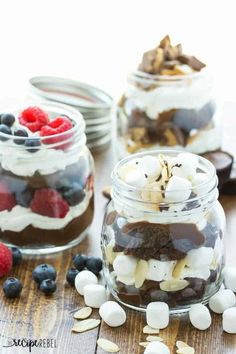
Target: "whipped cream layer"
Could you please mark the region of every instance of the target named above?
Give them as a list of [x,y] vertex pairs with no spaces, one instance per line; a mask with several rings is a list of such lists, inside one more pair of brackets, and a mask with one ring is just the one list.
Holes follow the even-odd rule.
[[145,112],[150,119],[157,119],[160,113],[174,109],[200,109],[212,99],[212,79],[206,75],[203,75],[195,78],[184,79],[184,83],[176,83],[176,85],[172,83],[163,85],[152,90],[146,91],[135,87],[129,88],[126,94],[127,100],[125,104],[125,110],[127,114],[131,113],[132,109],[137,108]]
[[5,142],[0,141],[0,163],[3,169],[11,172],[16,175],[21,176],[33,176],[35,172],[45,175],[51,174],[59,170],[64,170],[67,166],[72,164],[78,162],[80,157],[78,152],[66,152],[62,150],[58,149],[49,149],[46,147],[41,146],[39,150],[33,153],[27,152],[29,151],[23,149],[19,150],[14,149],[10,147],[7,141]]
[[47,230],[55,230],[60,229],[64,227],[71,222],[74,218],[78,217],[84,213],[87,208],[89,204],[90,199],[92,195],[92,191],[86,193],[86,196],[83,201],[79,204],[75,206],[70,207],[68,212],[64,218],[56,218],[44,216],[33,212],[30,208],[26,208],[18,205],[14,207],[11,211],[3,210],[5,211],[0,212],[0,228],[3,232],[8,230],[10,231],[19,232],[23,230],[28,226],[31,225],[36,228]]

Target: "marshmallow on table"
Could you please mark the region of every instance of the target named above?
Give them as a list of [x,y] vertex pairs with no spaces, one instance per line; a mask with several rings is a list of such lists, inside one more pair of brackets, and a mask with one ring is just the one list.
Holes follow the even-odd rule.
[[234,292],[236,292],[236,267],[228,266],[226,266],[223,271],[224,279],[224,283],[226,288],[232,290]]
[[104,303],[103,303],[100,308],[99,310],[99,314],[105,323],[111,327],[116,327],[120,326],[124,324],[126,320],[126,314],[122,307],[117,303],[113,301],[108,301]]
[[159,261],[154,259],[150,259],[148,262],[148,273],[147,271],[146,279],[156,281],[168,280],[171,277],[173,269],[176,264],[176,262],[174,261]]
[[156,157],[150,156],[145,156],[141,158],[140,159],[137,165],[141,172],[149,176],[159,176],[161,172],[162,167],[159,161]]
[[196,328],[200,330],[205,330],[210,327],[212,321],[211,320],[211,316],[209,311],[207,307],[202,304],[195,304],[191,306],[189,312],[189,316],[191,324]]
[[100,308],[101,305],[106,302],[107,298],[106,290],[104,286],[99,284],[88,284],[90,285],[86,285],[83,290],[84,294],[84,300],[86,305],[91,307],[94,308]]
[[148,304],[146,311],[146,321],[149,326],[155,329],[162,329],[168,326],[169,322],[169,309],[168,305],[164,302],[152,302]]
[[164,343],[156,341],[152,342],[150,342],[147,346],[144,352],[144,354],[170,354],[170,350],[169,349]]
[[181,177],[173,176],[169,179],[164,193],[165,195],[164,201],[167,202],[179,202],[184,201],[188,199],[191,193],[191,189],[192,187],[191,183],[186,179]]
[[173,176],[176,176],[189,179],[192,180],[196,174],[196,170],[198,165],[199,160],[197,156],[189,153],[180,153],[176,158],[176,164],[182,165],[180,167],[174,166],[173,165],[172,172]]
[[228,289],[224,289],[219,291],[209,299],[209,306],[212,311],[219,314],[223,313],[225,310],[231,307],[235,306],[236,302],[236,298],[232,290]]
[[193,268],[202,268],[206,266],[210,266],[210,265],[212,262],[214,254],[214,252],[213,248],[209,247],[201,247],[197,249],[193,249],[188,252],[186,258],[186,263],[188,267]]
[[83,270],[76,275],[75,280],[75,287],[78,292],[80,295],[84,295],[84,288],[86,285],[93,284],[97,284],[98,280],[95,274],[87,270]]
[[232,334],[236,334],[236,307],[231,307],[233,308],[226,309],[223,314],[223,330],[228,333]]
[[129,276],[134,276],[137,264],[137,260],[135,257],[131,256],[124,255],[122,254],[123,255],[118,255],[115,259],[113,263],[113,267],[116,274],[116,275],[121,276],[125,276],[131,277]]

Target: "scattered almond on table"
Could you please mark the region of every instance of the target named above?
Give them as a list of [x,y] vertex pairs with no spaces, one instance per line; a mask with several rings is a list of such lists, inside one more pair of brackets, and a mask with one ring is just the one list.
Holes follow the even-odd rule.
[[176,353],[179,354],[194,354],[195,352],[194,348],[191,347],[186,343],[182,341],[177,341],[176,344],[177,349]]
[[143,333],[146,334],[159,334],[159,329],[155,329],[147,325],[143,328]]
[[97,345],[103,350],[110,353],[116,353],[120,351],[120,349],[116,344],[109,340],[103,338],[99,338],[97,341]]
[[163,341],[163,338],[159,336],[156,336],[150,335],[145,339],[149,342],[156,341]]
[[101,321],[96,319],[86,319],[76,323],[75,323],[72,329],[72,333],[73,332],[81,333],[95,328],[99,325]]

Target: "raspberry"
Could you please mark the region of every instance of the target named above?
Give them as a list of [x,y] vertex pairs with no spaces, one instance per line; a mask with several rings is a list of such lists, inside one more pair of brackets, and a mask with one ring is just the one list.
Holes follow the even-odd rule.
[[[41,128],[40,132],[40,136],[50,136],[58,134],[65,132],[69,130],[73,127],[72,122],[66,117],[58,116],[60,117],[58,117],[51,121],[46,125]],[[62,141],[69,138],[69,136],[66,137],[66,139],[63,135],[62,137],[56,137],[44,140],[44,143],[49,144],[50,144]]]
[[29,107],[20,113],[19,120],[21,124],[25,126],[30,130],[33,132],[36,132],[40,130],[44,125],[48,124],[49,120],[47,113],[45,112],[40,108],[36,106],[32,107]]
[[67,213],[69,209],[68,203],[64,200],[56,190],[49,188],[42,188],[44,189],[37,190],[34,195],[34,197],[30,204],[31,210],[34,212],[45,216],[59,218],[64,218]]
[[0,277],[2,277],[10,272],[11,268],[12,270],[13,259],[11,250],[6,246],[4,244],[0,243]]
[[0,181],[0,211],[6,210],[10,211],[16,204],[16,200],[14,196],[11,193],[6,182],[4,181]]

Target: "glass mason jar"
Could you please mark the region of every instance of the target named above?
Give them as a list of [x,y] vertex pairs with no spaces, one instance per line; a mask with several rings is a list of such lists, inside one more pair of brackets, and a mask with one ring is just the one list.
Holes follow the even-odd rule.
[[203,69],[199,72],[195,72],[190,74],[174,76],[149,74],[139,71],[132,73],[128,78],[128,87],[120,101],[117,110],[117,137],[119,142],[117,154],[120,159],[128,154],[150,149],[161,148],[165,149],[170,148],[177,150],[183,150],[194,153],[201,154],[219,149],[221,145],[221,129],[219,115],[219,110],[214,99],[213,80],[207,69]]
[[[199,165],[207,174],[207,180],[203,183],[195,185],[188,200],[170,203],[158,202],[158,193],[163,193],[162,189],[149,195],[150,190],[138,189],[127,184],[121,180],[118,173],[119,169],[134,158],[130,156],[120,161],[113,170],[112,177],[112,199],[107,207],[102,230],[102,248],[105,266],[104,273],[106,281],[111,292],[116,299],[128,307],[144,311],[148,303],[155,301],[164,301],[169,305],[172,312],[178,312],[185,311],[192,304],[200,302],[207,303],[210,297],[217,292],[222,283],[222,271],[224,264],[224,245],[223,238],[225,230],[225,219],[224,212],[218,201],[217,177],[214,166],[206,159],[199,157]],[[152,151],[154,152],[134,154],[137,158],[147,155],[156,156],[164,151]],[[176,157],[177,151],[165,151],[170,156]],[[147,202],[142,199],[145,193]]]
[[[56,104],[43,104],[37,105],[48,114],[50,120],[60,115],[64,115],[70,118],[74,125],[70,130],[52,136],[34,137],[35,136],[23,137],[16,136],[0,133],[0,182],[1,188],[0,192],[1,198],[11,198],[11,207],[6,208],[0,201],[0,241],[10,246],[18,246],[24,253],[33,254],[42,254],[60,251],[73,246],[81,241],[93,219],[94,208],[93,191],[93,170],[94,166],[92,157],[86,145],[86,138],[84,132],[85,125],[82,115],[77,111],[67,106]],[[6,111],[17,116],[21,109]],[[38,142],[32,146],[32,140]]]

